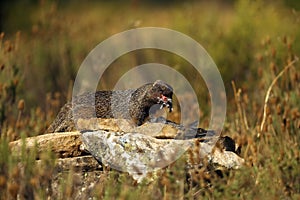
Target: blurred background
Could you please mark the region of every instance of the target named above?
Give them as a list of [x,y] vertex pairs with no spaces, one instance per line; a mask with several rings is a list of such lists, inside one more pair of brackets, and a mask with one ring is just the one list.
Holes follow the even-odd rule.
[[[43,134],[54,119],[62,105],[71,99],[73,83],[78,69],[84,59],[95,46],[112,35],[132,28],[152,26],[169,28],[183,33],[193,38],[205,48],[219,68],[226,88],[227,113],[222,135],[231,136],[241,148],[240,156],[245,159],[245,168],[220,174],[206,174],[205,167],[195,168],[191,187],[186,187],[186,164],[178,162],[171,166],[151,184],[142,184],[137,187],[126,174],[118,175],[104,171],[104,176],[94,178],[98,181],[93,191],[101,199],[239,199],[300,199],[300,173],[299,169],[300,157],[299,145],[300,141],[300,65],[297,59],[300,54],[300,0],[241,0],[183,1],[133,0],[129,1],[29,0],[1,0],[0,12],[0,199],[29,199],[34,194],[37,199],[51,198],[51,190],[46,189],[51,183],[55,165],[55,156],[49,150],[41,160],[46,164],[42,167],[35,162],[36,151],[28,152],[22,147],[21,156],[11,154],[8,142],[21,138]],[[190,82],[198,97],[201,111],[200,127],[207,128],[210,118],[210,99],[206,86],[198,74],[189,63],[177,56],[167,52],[149,49],[129,53],[118,58],[106,71],[98,85],[100,89],[111,89],[122,75],[137,65],[154,62],[167,65],[177,70]],[[71,170],[68,176],[63,176],[58,192],[63,197],[74,199],[76,191],[83,191]],[[171,112],[170,119],[178,121],[180,112]],[[265,98],[269,89],[269,95],[265,104]]]
[[[44,119],[46,127],[51,122],[61,106],[70,99],[72,92],[72,86],[78,69],[82,61],[95,46],[112,35],[132,28],[150,26],[165,27],[184,33],[196,40],[205,48],[217,65],[223,78],[226,88],[229,111],[233,104],[229,102],[234,99],[232,81],[245,92],[253,92],[260,88],[263,92],[278,72],[289,61],[293,60],[293,55],[300,52],[300,20],[299,16],[300,2],[295,0],[271,1],[230,0],[222,1],[162,1],[149,0],[145,1],[116,1],[112,2],[102,1],[80,1],[15,0],[11,1],[1,1],[0,20],[1,44],[1,72],[0,76],[2,96],[1,97],[0,120],[2,124],[12,116],[18,117],[17,103],[22,100],[25,106],[21,116],[31,116],[37,112],[46,115],[37,119]],[[137,65],[152,62],[156,62],[168,65],[179,71],[190,81],[198,96],[200,105],[210,105],[210,100],[206,87],[201,78],[186,61],[173,54],[156,50],[144,50],[132,52],[121,57],[111,65],[99,83],[99,89],[110,89],[126,71]],[[210,106],[204,106],[201,113],[202,117],[209,116]],[[262,96],[251,97],[256,98],[263,102]],[[42,127],[35,130],[41,132]]]

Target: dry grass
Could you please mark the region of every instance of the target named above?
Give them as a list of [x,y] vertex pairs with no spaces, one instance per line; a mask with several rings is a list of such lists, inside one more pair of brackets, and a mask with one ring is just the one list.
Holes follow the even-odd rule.
[[[73,5],[44,1],[32,12],[30,24],[27,28],[15,34],[0,34],[0,120],[1,128],[0,151],[0,199],[31,198],[44,199],[52,193],[45,189],[50,186],[56,156],[46,151],[42,159],[44,164],[39,169],[34,162],[35,152],[25,152],[25,147],[20,158],[11,154],[7,143],[16,139],[43,133],[54,118],[61,105],[70,97],[71,88],[77,69],[88,52],[99,42],[115,33],[137,26],[161,26],[175,29],[189,35],[204,45],[219,67],[226,85],[228,105],[227,119],[224,128],[224,134],[233,137],[242,148],[241,156],[246,159],[246,166],[239,170],[223,174],[222,179],[217,173],[207,174],[204,168],[193,168],[192,182],[186,182],[185,161],[184,157],[166,169],[154,182],[137,185],[125,174],[105,171],[93,194],[100,199],[175,199],[300,199],[300,174],[299,170],[300,156],[299,146],[300,138],[300,75],[299,62],[295,62],[300,52],[299,15],[278,2],[270,5],[259,2],[240,1],[234,5],[222,3],[187,3],[161,6],[149,4],[123,4],[123,9],[116,9],[114,4],[93,2],[85,4],[75,3]],[[200,105],[208,105],[202,108],[201,126],[206,127],[209,119],[209,97],[205,86],[195,74],[190,65],[178,57],[162,52],[149,52],[138,52],[122,57],[113,64],[99,83],[101,88],[108,88],[127,70],[139,63],[138,56],[142,55],[146,62],[154,60],[172,66],[187,77],[199,97]],[[76,190],[76,182],[70,174],[61,179],[60,197],[65,196],[72,198],[72,191]],[[172,117],[176,119],[181,113],[175,113]],[[82,8],[74,13],[74,8]]]

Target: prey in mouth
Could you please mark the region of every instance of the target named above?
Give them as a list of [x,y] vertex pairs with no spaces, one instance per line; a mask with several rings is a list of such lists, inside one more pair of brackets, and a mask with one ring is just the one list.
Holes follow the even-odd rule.
[[160,108],[161,109],[163,109],[165,107],[169,108],[169,112],[172,112],[173,110],[172,99],[167,97],[162,94],[161,95],[160,97],[157,97],[158,101],[157,103],[161,105]]

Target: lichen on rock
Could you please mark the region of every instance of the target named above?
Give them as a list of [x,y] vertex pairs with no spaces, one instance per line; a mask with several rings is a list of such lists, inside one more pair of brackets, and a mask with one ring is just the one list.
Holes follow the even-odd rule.
[[138,133],[130,133],[110,132],[99,130],[100,131],[84,132],[82,135],[83,142],[90,153],[100,162],[118,170],[127,172],[132,175],[134,179],[140,181],[150,172],[166,167],[177,159],[192,145],[192,141],[167,139],[161,140]]
[[196,139],[179,140],[173,139],[158,139],[149,135],[135,132],[127,133],[129,132],[119,132],[99,130],[93,131],[86,131],[82,133],[82,140],[87,150],[100,162],[120,171],[128,172],[133,178],[139,182],[143,180],[148,174],[159,169],[166,167],[176,160],[189,149],[193,149],[193,152],[197,152],[199,158],[203,158],[207,156],[210,163],[216,166],[222,166],[229,169],[236,169],[242,166],[244,160],[233,152],[215,148],[215,141],[210,141],[200,142],[200,139],[194,138]]

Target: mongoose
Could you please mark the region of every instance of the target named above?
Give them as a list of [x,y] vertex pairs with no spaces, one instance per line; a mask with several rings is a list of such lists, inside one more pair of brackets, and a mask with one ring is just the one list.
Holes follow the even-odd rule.
[[[136,89],[109,91],[98,91],[95,93],[88,93],[75,97],[72,102],[65,104],[54,121],[47,130],[47,132],[64,132],[76,130],[75,124],[77,119],[82,118],[89,118],[93,117],[102,118],[118,118],[131,119],[137,126],[142,125],[149,116],[149,112],[151,107],[156,104],[160,104],[160,108],[167,107],[170,113],[173,110],[172,101],[173,90],[171,86],[160,80],[158,80],[153,83],[146,84]],[[95,102],[93,102],[93,94]]]

